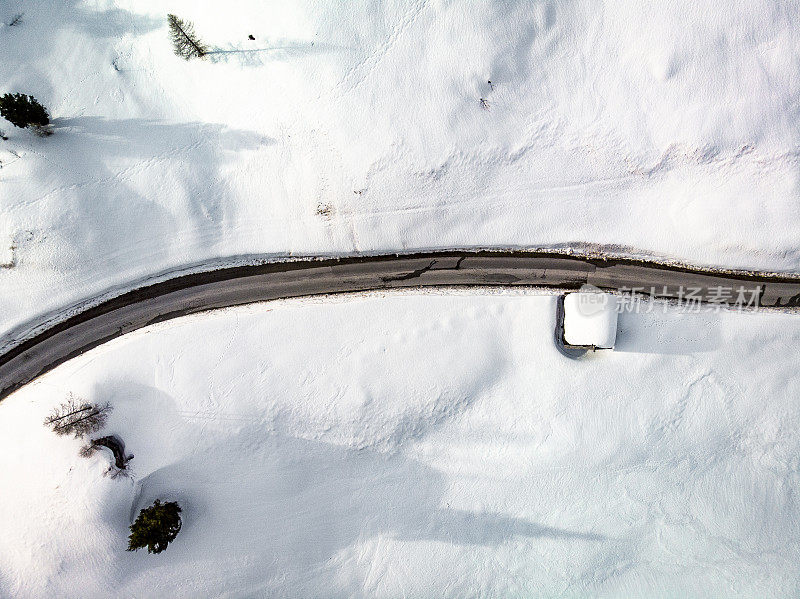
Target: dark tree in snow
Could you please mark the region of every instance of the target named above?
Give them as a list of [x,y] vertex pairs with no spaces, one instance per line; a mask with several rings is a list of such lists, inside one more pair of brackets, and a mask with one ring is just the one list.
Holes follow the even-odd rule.
[[50,426],[55,433],[59,435],[73,434],[76,439],[98,430],[104,425],[111,410],[111,406],[107,403],[103,405],[91,404],[75,398],[70,393],[68,400],[53,410],[49,416],[44,420],[45,425]]
[[11,21],[9,21],[8,26],[11,27],[18,26],[22,21],[23,17],[23,13],[18,13],[12,17]]
[[49,122],[49,116],[45,108],[34,97],[23,94],[16,93],[16,94],[7,93],[0,97],[0,115],[17,127],[24,128],[29,126],[36,127],[41,127],[46,126]]
[[136,520],[130,527],[129,541],[127,551],[133,551],[146,547],[149,553],[159,553],[165,550],[170,542],[174,540],[181,528],[180,507],[176,502],[162,503],[157,499],[152,506],[141,510]]
[[93,439],[81,449],[80,454],[83,457],[89,457],[101,447],[105,447],[111,451],[114,457],[114,464],[117,469],[122,470],[126,470],[128,462],[135,456],[126,454],[124,443],[120,438],[115,435],[109,435],[97,439]]
[[195,33],[191,22],[185,21],[172,14],[168,14],[167,18],[170,31],[170,35],[173,45],[175,53],[187,60],[194,57],[202,57],[208,52],[208,48],[201,42]]

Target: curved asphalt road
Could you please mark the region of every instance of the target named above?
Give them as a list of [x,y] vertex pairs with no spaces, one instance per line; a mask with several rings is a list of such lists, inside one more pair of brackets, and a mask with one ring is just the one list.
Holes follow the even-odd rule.
[[609,290],[642,292],[664,298],[683,299],[688,288],[699,290],[692,296],[704,301],[734,305],[741,289],[748,297],[756,297],[758,307],[795,308],[800,306],[800,278],[779,277],[755,273],[721,273],[634,260],[593,258],[523,251],[442,251],[402,255],[387,255],[315,260],[302,260],[227,268],[180,276],[128,292],[88,309],[44,330],[0,355],[0,399],[63,362],[107,341],[150,324],[192,313],[261,301],[312,295],[400,288],[446,286],[528,286],[576,289],[585,283]]

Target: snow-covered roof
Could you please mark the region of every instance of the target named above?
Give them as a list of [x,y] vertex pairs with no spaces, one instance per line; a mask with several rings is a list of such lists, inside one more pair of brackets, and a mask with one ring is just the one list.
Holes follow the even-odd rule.
[[599,292],[578,292],[567,294],[564,299],[564,340],[568,345],[585,346],[594,346],[598,348],[613,348],[616,339],[617,317],[617,299],[615,295]]

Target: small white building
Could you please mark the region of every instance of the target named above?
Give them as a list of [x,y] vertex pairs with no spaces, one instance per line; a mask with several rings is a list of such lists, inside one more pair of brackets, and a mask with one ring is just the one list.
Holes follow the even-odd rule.
[[567,294],[564,298],[563,313],[563,343],[566,348],[597,349],[613,349],[615,344],[617,327],[618,311],[618,299],[615,295],[603,292],[599,290],[584,290]]

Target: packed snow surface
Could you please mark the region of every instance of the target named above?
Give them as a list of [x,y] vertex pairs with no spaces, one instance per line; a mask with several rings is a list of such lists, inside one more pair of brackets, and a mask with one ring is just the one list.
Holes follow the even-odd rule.
[[[655,303],[650,313],[621,313],[616,350],[573,361],[561,355],[553,344],[556,298],[551,296],[400,295],[262,304],[163,323],[115,340],[65,364],[0,402],[0,596],[6,597],[665,597],[796,597],[800,591],[800,506],[798,500],[800,436],[799,371],[800,318],[789,314],[686,313]],[[54,436],[41,421],[69,393],[114,405],[111,418],[100,434],[117,434],[134,456],[130,479],[103,476],[111,455],[78,456],[81,440]],[[156,498],[178,501],[183,508],[184,528],[163,554],[124,551],[130,519]]]
[[586,292],[568,293],[564,299],[564,338],[566,343],[574,345],[590,345],[598,348],[613,349],[616,337],[618,321],[618,297],[609,293]]
[[[44,139],[0,121],[7,140],[0,143],[0,262],[14,246],[13,268],[0,268],[0,329],[160,271],[213,258],[241,255],[334,254],[459,246],[592,247],[721,266],[800,271],[798,191],[800,107],[800,3],[765,0],[664,0],[655,5],[637,0],[403,1],[242,0],[236,3],[140,0],[7,0],[0,4],[0,92],[28,92],[45,104],[54,116],[54,134]],[[212,51],[205,59],[186,61],[172,54],[166,23],[167,10],[190,22]]]

